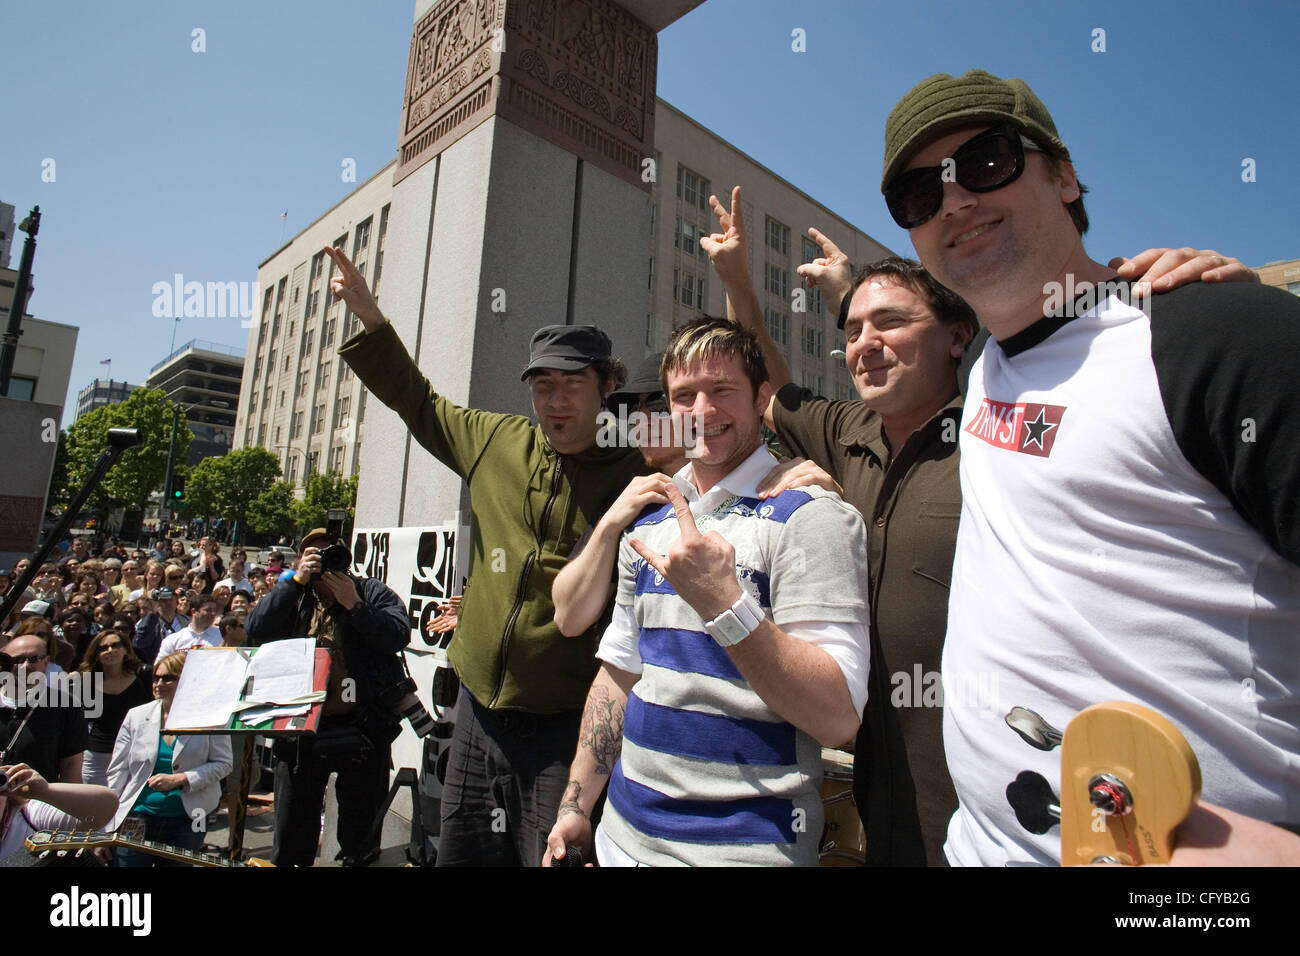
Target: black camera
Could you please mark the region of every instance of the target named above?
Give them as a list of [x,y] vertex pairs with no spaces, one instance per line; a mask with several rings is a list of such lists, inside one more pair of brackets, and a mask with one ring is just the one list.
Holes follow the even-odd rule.
[[321,568],[323,572],[346,572],[350,569],[352,557],[350,549],[343,545],[336,544],[328,547],[320,552]]

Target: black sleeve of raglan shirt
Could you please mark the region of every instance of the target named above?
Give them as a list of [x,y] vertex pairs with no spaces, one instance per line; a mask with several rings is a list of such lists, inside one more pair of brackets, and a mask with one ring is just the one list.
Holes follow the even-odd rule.
[[1300,566],[1300,298],[1273,287],[1244,283],[1192,284],[1151,299],[1152,356],[1162,400],[1177,443],[1189,462],[1231,501],[1236,511],[1285,559]]

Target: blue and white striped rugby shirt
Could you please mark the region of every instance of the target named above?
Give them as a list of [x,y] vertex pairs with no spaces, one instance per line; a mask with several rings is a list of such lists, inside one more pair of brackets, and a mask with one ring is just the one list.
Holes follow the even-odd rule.
[[[601,825],[604,836],[637,861],[653,865],[816,865],[823,820],[819,788],[822,779],[821,744],[775,714],[742,677],[727,652],[705,632],[701,618],[626,542],[633,536],[663,555],[680,532],[671,505],[645,510],[621,539],[616,614],[597,655],[612,665],[641,675],[628,697],[621,756],[610,778],[608,799]],[[690,481],[690,464],[675,476],[701,531],[718,530],[735,548],[738,581],[758,600],[766,616],[788,633],[822,646],[840,666],[856,708],[865,704],[868,663],[868,585],[866,531],[858,511],[819,487],[789,491],[769,500],[758,499],[755,486],[777,461],[762,445],[742,464],[701,498]]]

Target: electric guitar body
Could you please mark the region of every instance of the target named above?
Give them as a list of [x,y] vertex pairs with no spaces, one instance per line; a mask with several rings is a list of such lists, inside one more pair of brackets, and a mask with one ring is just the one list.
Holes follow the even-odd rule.
[[132,838],[121,833],[109,834],[98,834],[87,831],[57,830],[35,832],[25,842],[28,849],[35,854],[53,851],[79,851],[104,847],[121,847],[200,867],[273,867],[269,861],[257,858],[250,858],[246,861],[233,861],[219,854],[185,849],[154,841]]

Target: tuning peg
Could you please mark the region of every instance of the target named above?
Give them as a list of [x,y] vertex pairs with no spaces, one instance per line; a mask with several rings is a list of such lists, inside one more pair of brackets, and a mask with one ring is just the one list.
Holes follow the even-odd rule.
[[1017,819],[1023,828],[1032,833],[1043,834],[1059,823],[1061,814],[1060,802],[1046,778],[1036,772],[1022,771],[1006,789],[1007,798],[1015,813]]
[[1061,745],[1063,737],[1062,732],[1053,727],[1037,713],[1025,707],[1017,706],[1012,708],[1005,717],[1006,724],[1019,735],[1025,742],[1042,751],[1050,751]]

